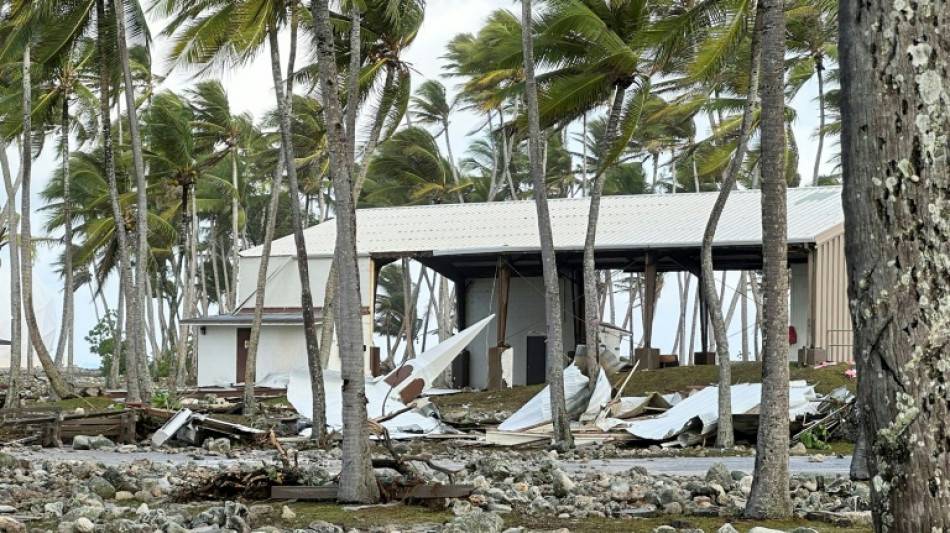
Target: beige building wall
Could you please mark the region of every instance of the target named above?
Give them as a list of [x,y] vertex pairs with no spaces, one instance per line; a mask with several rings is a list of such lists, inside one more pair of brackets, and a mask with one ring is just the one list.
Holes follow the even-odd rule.
[[813,281],[813,305],[812,312],[814,327],[810,329],[813,345],[826,350],[828,360],[843,362],[852,360],[852,328],[847,292],[848,281],[845,259],[844,231],[843,224],[835,227],[818,236],[815,249],[810,258]]

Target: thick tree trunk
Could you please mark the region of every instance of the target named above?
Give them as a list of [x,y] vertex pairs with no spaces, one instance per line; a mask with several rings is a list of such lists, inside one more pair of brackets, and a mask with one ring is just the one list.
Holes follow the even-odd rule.
[[761,18],[761,77],[762,109],[761,116],[762,212],[764,321],[764,339],[762,373],[762,398],[753,483],[745,514],[749,518],[782,518],[790,516],[788,441],[789,432],[788,399],[789,370],[788,361],[788,332],[787,207],[786,203],[784,72],[785,35],[784,0],[760,0],[757,17]]
[[10,268],[10,292],[11,334],[9,378],[4,408],[20,407],[20,399],[19,390],[22,360],[22,300],[19,253],[19,249],[17,245],[18,233],[17,229],[18,219],[15,202],[18,185],[12,182],[10,165],[7,156],[7,143],[0,135],[0,167],[2,171],[7,196],[6,211]]
[[[69,100],[67,96],[63,101],[61,116],[61,150],[63,181],[64,250],[63,276],[64,284],[64,295],[61,331],[57,346],[55,360],[56,366],[62,368],[64,355],[68,345],[72,344],[74,321],[74,291],[72,231],[71,210],[71,197],[70,192],[71,180],[69,162]],[[67,366],[67,376],[71,370],[71,362]]]
[[858,435],[850,467],[849,476],[852,481],[866,481],[870,480],[870,476],[868,450],[868,441],[866,433],[866,428],[860,404],[856,404],[853,408],[856,412],[858,427]]
[[330,166],[337,206],[337,235],[335,255],[338,273],[338,290],[335,298],[340,320],[337,326],[342,367],[343,391],[343,450],[338,499],[343,502],[373,503],[379,500],[379,490],[370,460],[364,376],[364,358],[360,291],[356,249],[356,198],[352,184],[353,152],[346,153],[347,135],[354,136],[356,131],[346,131],[340,102],[333,36],[330,25],[329,6],[327,0],[313,0],[311,7],[313,13],[316,44],[320,64],[319,77],[329,149]]
[[303,232],[303,227],[290,118],[292,95],[284,91],[279,52],[277,30],[272,24],[268,31],[271,59],[271,69],[280,123],[281,149],[283,153],[291,203],[291,214],[301,292],[301,303],[304,331],[309,364],[314,407],[314,416],[312,434],[314,440],[322,441],[325,435],[325,413],[326,407],[322,365],[319,364],[319,349],[310,282],[308,257]]
[[72,396],[71,388],[59,371],[40,335],[33,300],[32,282],[33,266],[31,224],[31,205],[32,127],[31,117],[32,101],[30,46],[26,45],[23,55],[23,99],[22,104],[23,132],[21,136],[21,151],[20,162],[22,170],[20,256],[21,260],[22,298],[28,330],[30,334],[31,343],[49,380],[51,391],[61,398]]
[[842,132],[846,256],[859,393],[870,461],[871,505],[876,531],[950,531],[950,486],[946,477],[950,471],[950,412],[947,389],[950,378],[950,345],[946,344],[950,310],[950,262],[947,254],[950,181],[947,140],[950,135],[950,46],[946,30],[950,25],[950,3],[934,2],[907,5],[890,0],[842,3],[840,13]]
[[[758,97],[759,71],[759,33],[761,22],[752,11],[756,21],[752,37],[749,74],[749,89],[744,107],[737,148],[730,163],[705,228],[701,250],[702,286],[710,314],[716,345],[719,377],[717,445],[724,448],[734,447],[734,438],[731,403],[731,360],[728,339],[728,322],[724,319],[720,297],[715,288],[712,248],[718,224],[731,192],[734,187],[744,160],[748,140],[752,127],[753,116]],[[725,271],[722,277],[725,282]]]
[[[528,120],[530,169],[537,211],[546,302],[548,373],[548,384],[550,388],[554,446],[561,451],[573,448],[574,444],[565,407],[563,372],[564,368],[561,306],[558,273],[543,170],[542,149],[542,138],[539,121],[538,98],[535,71],[533,45],[532,0],[522,0],[522,41],[524,53],[525,81]],[[597,300],[588,298],[587,307],[593,304],[595,313]],[[585,268],[585,289],[588,281],[588,273]],[[596,229],[596,212],[592,224]]]
[[117,46],[123,77],[131,146],[136,187],[136,208],[135,217],[136,239],[135,286],[134,297],[130,299],[133,321],[131,325],[138,332],[129,353],[128,365],[135,364],[141,393],[146,398],[151,398],[154,386],[150,376],[145,338],[146,307],[148,300],[144,280],[148,273],[148,265],[151,261],[148,243],[148,226],[147,185],[141,137],[139,128],[131,67],[126,37],[125,3],[120,2],[115,4],[117,39]]
[[[123,336],[125,320],[126,291],[123,284],[120,283],[117,293],[116,315],[112,330],[113,338],[114,342],[113,347],[113,357],[107,382],[108,387],[118,388],[120,381],[120,364],[124,349]],[[132,391],[127,391],[127,399],[131,395]],[[104,297],[104,293],[100,290],[100,294]]]

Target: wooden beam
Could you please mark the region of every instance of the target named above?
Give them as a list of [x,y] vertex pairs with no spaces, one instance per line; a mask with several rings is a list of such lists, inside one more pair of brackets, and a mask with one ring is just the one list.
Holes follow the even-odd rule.
[[642,303],[644,311],[643,314],[643,336],[644,348],[652,348],[652,336],[655,311],[655,306],[657,278],[657,267],[655,256],[652,252],[647,252],[644,257],[645,261],[644,267],[645,287],[644,298]]

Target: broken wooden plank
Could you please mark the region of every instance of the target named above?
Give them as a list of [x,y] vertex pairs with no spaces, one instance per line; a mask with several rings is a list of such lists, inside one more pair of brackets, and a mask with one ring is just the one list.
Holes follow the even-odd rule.
[[335,501],[337,498],[339,487],[338,485],[328,485],[324,486],[271,486],[271,499],[289,499],[319,501]]

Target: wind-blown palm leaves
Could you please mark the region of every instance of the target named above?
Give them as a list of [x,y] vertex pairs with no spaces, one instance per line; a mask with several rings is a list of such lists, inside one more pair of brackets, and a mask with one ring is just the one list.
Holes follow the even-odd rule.
[[440,203],[449,203],[457,200],[457,193],[465,187],[464,183],[457,187],[453,184],[453,172],[451,163],[443,158],[434,137],[422,128],[404,128],[380,146],[368,169],[366,186],[362,200],[365,205],[382,206]]

